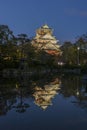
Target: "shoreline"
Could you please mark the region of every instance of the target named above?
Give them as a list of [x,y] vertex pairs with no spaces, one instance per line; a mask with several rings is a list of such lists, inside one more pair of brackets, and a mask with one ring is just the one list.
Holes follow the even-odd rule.
[[49,73],[60,74],[84,74],[85,73],[86,74],[87,73],[87,69],[85,67],[84,71],[82,68],[67,68],[62,67],[58,68],[39,68],[41,69],[37,68],[28,68],[28,70],[14,69],[15,68],[8,69],[10,68],[6,69],[8,68],[2,70],[1,72],[0,70],[0,76],[9,76],[16,77],[20,75],[27,76],[41,75]]

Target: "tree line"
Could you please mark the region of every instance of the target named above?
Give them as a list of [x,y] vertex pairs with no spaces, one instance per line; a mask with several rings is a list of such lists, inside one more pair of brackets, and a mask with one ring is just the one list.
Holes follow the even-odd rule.
[[83,35],[78,37],[75,42],[76,43],[73,43],[69,41],[64,42],[64,43],[61,47],[61,49],[63,53],[62,58],[63,56],[63,62],[64,60],[66,64],[71,65],[78,65],[82,66],[87,65],[87,34],[83,34]]
[[[62,55],[59,57],[52,56],[48,54],[43,50],[41,50],[37,51],[36,48],[33,47],[31,43],[32,39],[33,38],[29,38],[27,34],[22,34],[22,33],[15,36],[12,30],[6,25],[0,25],[0,69],[7,68],[18,68],[20,65],[21,60],[26,60],[26,61],[30,67],[33,66],[33,67],[44,66],[52,67],[53,66],[58,66],[58,59],[60,60],[60,58],[62,62],[67,65],[78,65],[82,66],[87,65],[87,34],[85,34],[79,37],[78,38],[75,42],[76,43],[69,42],[71,41],[66,41],[62,44],[60,48],[62,52]],[[56,60],[57,62],[55,62]]]

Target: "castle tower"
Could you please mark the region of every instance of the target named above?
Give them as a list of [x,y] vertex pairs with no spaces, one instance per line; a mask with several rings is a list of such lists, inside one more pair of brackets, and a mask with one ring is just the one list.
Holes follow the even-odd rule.
[[60,55],[61,53],[59,42],[60,41],[56,39],[54,35],[53,37],[53,29],[51,28],[46,24],[44,25],[38,29],[36,31],[36,35],[32,41],[32,45],[38,49],[42,49],[48,53],[48,54],[55,55]]

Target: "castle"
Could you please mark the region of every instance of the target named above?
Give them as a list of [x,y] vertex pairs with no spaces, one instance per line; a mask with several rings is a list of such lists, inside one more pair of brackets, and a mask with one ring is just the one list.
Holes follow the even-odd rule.
[[32,41],[32,45],[36,48],[38,49],[36,50],[40,49],[38,50],[43,50],[47,53],[51,55],[61,55],[62,53],[60,49],[59,40],[56,40],[55,36],[53,36],[53,29],[51,28],[46,24],[44,25],[38,29],[36,31],[36,35],[33,39]]

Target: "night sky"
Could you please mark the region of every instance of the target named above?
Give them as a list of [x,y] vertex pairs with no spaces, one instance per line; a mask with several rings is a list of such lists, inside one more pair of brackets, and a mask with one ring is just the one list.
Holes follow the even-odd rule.
[[75,38],[87,32],[87,0],[0,0],[0,24],[5,24],[9,26],[9,28],[13,31],[15,35],[22,33],[26,33],[29,37],[31,37],[35,35],[35,30],[41,26],[45,24],[47,24],[54,29],[54,35],[55,35],[57,39],[59,39],[61,43],[67,40],[67,41],[71,40],[70,41],[74,42]]

